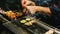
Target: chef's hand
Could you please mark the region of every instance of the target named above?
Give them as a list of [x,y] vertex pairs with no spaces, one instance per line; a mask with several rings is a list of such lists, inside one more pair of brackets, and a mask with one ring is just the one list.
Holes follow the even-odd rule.
[[35,2],[29,1],[27,1],[26,4],[28,6],[35,6],[36,5]]
[[49,16],[53,15],[52,14],[49,7],[45,7],[39,6],[27,6],[27,11],[28,9],[31,14],[35,14],[37,12],[41,12],[39,13],[45,14]]
[[28,6],[35,6],[35,3],[31,1],[27,0],[22,0],[21,4],[22,2],[22,7],[25,8]]
[[29,10],[29,11],[32,15],[35,14],[36,10],[36,7],[32,6],[27,6],[27,10]]

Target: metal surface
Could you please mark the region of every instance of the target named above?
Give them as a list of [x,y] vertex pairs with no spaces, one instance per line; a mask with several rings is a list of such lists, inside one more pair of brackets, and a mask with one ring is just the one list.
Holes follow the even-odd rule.
[[21,28],[19,27],[18,27],[12,23],[8,22],[3,24],[3,25],[9,29],[11,31],[16,34],[30,34]]
[[[28,28],[25,28],[26,30],[24,30],[23,28],[20,27],[20,26],[18,26],[12,22],[5,19],[3,16],[0,15],[0,19],[2,19],[5,23],[3,23],[3,26],[4,26],[9,29],[9,30],[12,31],[13,33],[15,33],[15,34],[30,34],[33,33],[33,34],[41,34],[41,33],[37,33],[34,31],[34,29],[37,29],[37,28],[33,28],[31,27],[33,30],[32,30],[28,27]],[[38,25],[39,29],[41,29],[41,32],[42,32],[43,29],[46,29],[44,30],[45,32],[43,33],[42,34],[44,34],[45,32],[48,32],[48,31],[53,29],[55,33],[60,34],[60,32],[59,29],[56,28],[51,26],[43,22],[42,22],[36,19],[33,19],[36,20],[36,23]],[[47,30],[47,31],[45,31],[45,30]],[[43,29],[40,28],[43,28]],[[28,33],[31,32],[31,33]],[[28,32],[28,31],[30,31]],[[26,17],[27,18],[27,17]],[[24,26],[23,26],[24,27]],[[40,32],[40,31],[39,31]]]

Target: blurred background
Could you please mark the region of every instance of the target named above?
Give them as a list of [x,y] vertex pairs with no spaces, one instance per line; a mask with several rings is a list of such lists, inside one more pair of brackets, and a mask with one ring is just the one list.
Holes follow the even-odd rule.
[[[4,8],[6,10],[20,10],[21,9],[20,6],[20,0],[0,0],[0,7]],[[47,4],[48,1],[48,3],[52,0],[30,0],[36,3],[36,5],[40,6],[40,5],[44,6],[46,4]],[[47,5],[46,5],[46,6],[47,6]]]

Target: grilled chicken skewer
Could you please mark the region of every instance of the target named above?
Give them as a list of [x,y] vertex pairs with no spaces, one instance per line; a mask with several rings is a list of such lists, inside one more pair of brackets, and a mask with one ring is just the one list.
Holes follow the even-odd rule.
[[0,13],[5,15],[9,17],[11,19],[18,18],[16,17],[22,16],[22,13],[17,13],[19,12],[15,13],[13,11],[9,11],[5,12],[4,10],[0,10]]

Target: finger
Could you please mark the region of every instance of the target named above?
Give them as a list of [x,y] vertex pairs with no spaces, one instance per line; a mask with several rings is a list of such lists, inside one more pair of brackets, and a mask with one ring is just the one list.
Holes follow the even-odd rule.
[[31,14],[35,14],[36,10],[34,6],[27,6],[27,11],[28,9]]

